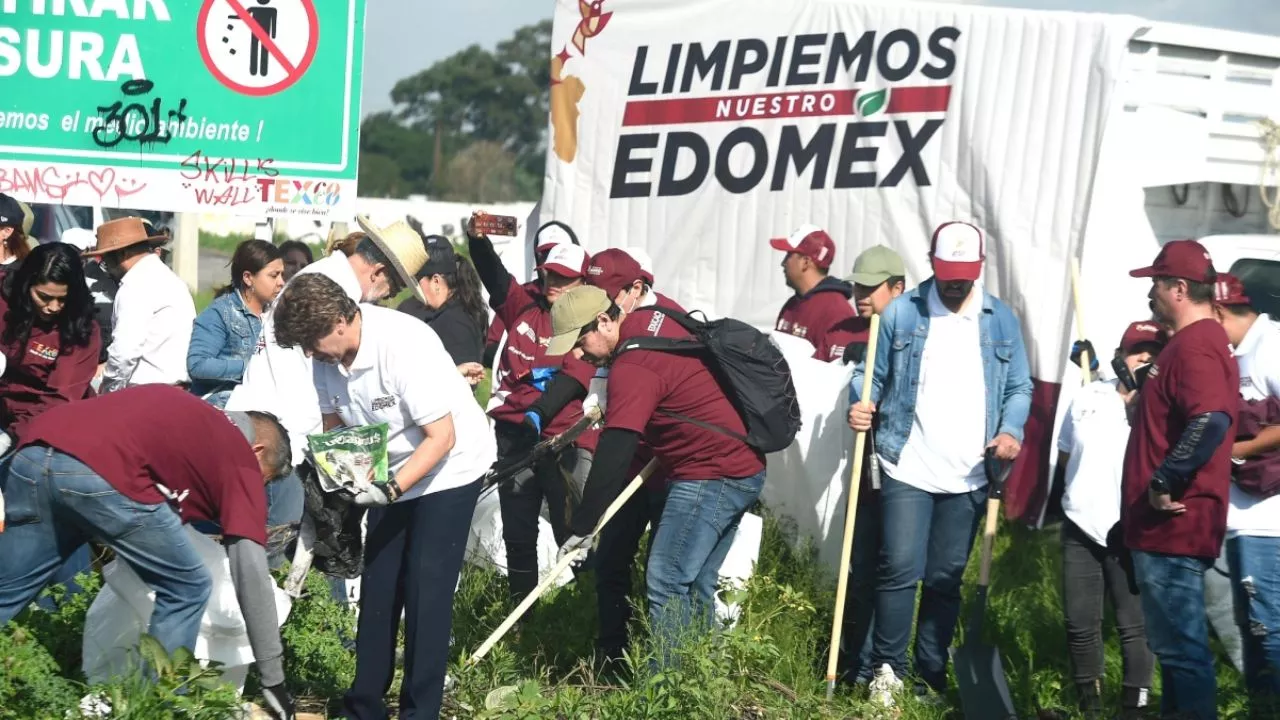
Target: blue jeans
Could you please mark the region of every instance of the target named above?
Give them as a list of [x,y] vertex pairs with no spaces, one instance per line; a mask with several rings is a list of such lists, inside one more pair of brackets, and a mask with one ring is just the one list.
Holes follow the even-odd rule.
[[1251,705],[1256,708],[1260,705],[1274,714],[1280,709],[1280,537],[1260,537],[1240,536],[1227,540],[1227,555],[1231,570],[1236,613],[1244,644],[1245,679]]
[[881,504],[882,540],[876,598],[872,667],[888,664],[899,678],[907,676],[907,651],[918,584],[922,583],[914,651],[914,665],[917,676],[937,692],[945,691],[948,650],[953,638],[960,610],[962,580],[986,496],[985,488],[961,494],[932,494],[882,474]]
[[652,537],[647,572],[647,595],[652,631],[662,666],[670,665],[674,652],[685,633],[710,631],[714,624],[714,603],[720,568],[730,548],[741,518],[760,495],[766,478],[762,472],[750,477],[699,481],[675,481],[670,484],[660,521]]
[[855,528],[843,618],[839,674],[846,682],[869,682],[874,672],[871,659],[877,583],[877,572],[882,540],[881,517],[878,491],[863,490],[875,494],[859,502],[856,512]]
[[1205,574],[1213,565],[1212,559],[1170,555],[1134,550],[1132,554],[1145,619],[1148,644],[1160,662],[1162,681],[1162,715],[1194,720],[1217,720],[1215,658],[1210,650],[1205,601]]
[[179,647],[194,648],[211,585],[211,577],[191,544],[177,514],[164,503],[148,505],[127,498],[78,460],[43,446],[28,446],[17,453],[3,478],[6,528],[0,535],[0,626],[15,617],[41,592],[64,562],[91,539],[112,548],[156,594],[149,632],[171,653]]

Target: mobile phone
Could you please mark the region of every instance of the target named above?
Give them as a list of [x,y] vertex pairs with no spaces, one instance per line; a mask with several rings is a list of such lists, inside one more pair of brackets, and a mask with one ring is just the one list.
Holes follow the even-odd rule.
[[1111,366],[1119,381],[1127,391],[1135,391],[1138,387],[1135,377],[1128,367],[1123,358],[1112,358]]
[[474,228],[477,233],[489,236],[509,236],[513,237],[517,235],[517,219],[513,216],[492,215],[485,213],[478,213],[474,220]]
[[1140,389],[1145,383],[1152,368],[1151,363],[1141,365],[1135,369],[1134,374],[1137,386]]

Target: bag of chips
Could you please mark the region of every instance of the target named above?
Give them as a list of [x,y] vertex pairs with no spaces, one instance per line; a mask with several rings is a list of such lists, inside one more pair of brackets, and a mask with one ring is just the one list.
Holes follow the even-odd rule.
[[308,448],[322,488],[326,493],[342,489],[356,495],[373,484],[385,484],[388,480],[388,424],[381,423],[376,425],[337,429],[329,432],[307,436]]

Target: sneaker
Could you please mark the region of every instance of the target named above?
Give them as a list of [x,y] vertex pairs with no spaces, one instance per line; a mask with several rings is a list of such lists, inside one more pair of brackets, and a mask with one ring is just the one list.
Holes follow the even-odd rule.
[[904,686],[902,681],[897,678],[890,665],[882,664],[880,668],[876,670],[875,674],[869,685],[869,698],[872,702],[888,708],[894,707],[895,703],[893,696],[901,691]]

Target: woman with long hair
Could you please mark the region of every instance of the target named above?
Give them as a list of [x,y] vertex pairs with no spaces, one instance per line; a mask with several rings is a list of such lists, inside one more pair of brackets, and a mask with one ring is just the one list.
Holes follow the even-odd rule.
[[195,320],[187,358],[187,369],[192,381],[191,390],[216,406],[223,407],[232,389],[240,382],[247,362],[255,350],[262,325],[261,315],[283,288],[283,262],[281,249],[265,240],[248,240],[237,246],[231,261],[231,283],[218,291],[215,299]]
[[30,252],[20,264],[6,273],[0,289],[0,320],[3,324],[0,342],[6,365],[0,380],[0,426],[10,431],[23,422],[55,405],[84,398],[96,371],[101,341],[98,327],[93,319],[94,309],[84,276],[81,257],[74,247],[61,243],[40,245]]
[[443,236],[431,235],[423,239],[429,258],[415,277],[426,300],[425,304],[412,296],[397,308],[424,321],[434,330],[459,369],[474,387],[483,377],[482,359],[488,315],[482,295],[479,276],[468,261],[458,257],[451,242]]
[[20,203],[6,194],[0,193],[0,267],[12,265],[23,261],[31,251],[24,225],[26,216]]

